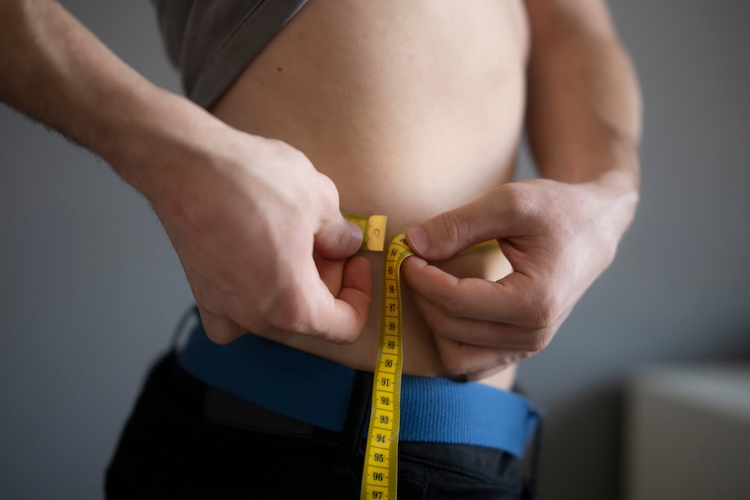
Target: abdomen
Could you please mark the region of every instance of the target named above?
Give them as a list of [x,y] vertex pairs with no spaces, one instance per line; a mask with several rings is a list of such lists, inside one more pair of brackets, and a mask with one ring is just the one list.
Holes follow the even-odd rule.
[[[283,140],[305,153],[319,171],[331,177],[339,191],[342,211],[366,214],[384,214],[389,216],[389,236],[413,226],[437,214],[475,200],[495,186],[510,181],[524,112],[527,30],[522,3],[516,0],[457,2],[451,0],[403,1],[310,0],[238,79],[212,111],[235,128],[254,134]],[[315,339],[273,330],[262,334],[291,346],[358,369],[372,371],[375,362],[380,304],[377,287],[368,324],[360,340],[349,346],[334,345]],[[407,294],[404,305],[404,373],[439,376],[443,374],[432,335]],[[506,260],[499,254],[467,257],[451,265],[454,274],[498,279],[511,270]],[[370,254],[376,288],[382,273],[382,254]]]

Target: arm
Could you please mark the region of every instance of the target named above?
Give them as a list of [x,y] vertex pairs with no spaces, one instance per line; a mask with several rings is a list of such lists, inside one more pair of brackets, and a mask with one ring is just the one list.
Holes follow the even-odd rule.
[[610,202],[617,205],[616,221],[611,222],[618,241],[632,219],[637,202],[640,177],[638,151],[641,129],[641,102],[634,69],[618,39],[603,0],[527,0],[532,38],[532,50],[529,67],[529,103],[527,117],[529,141],[542,178],[573,184],[593,183],[612,190]]
[[[0,3],[0,99],[97,153],[107,160],[123,179],[149,199],[178,253],[210,338],[224,344],[251,330],[261,330],[272,326],[340,342],[355,341],[365,324],[371,293],[369,266],[364,259],[343,260],[357,250],[362,235],[339,214],[338,194],[331,180],[316,171],[305,155],[283,143],[235,131],[185,99],[154,86],[121,61],[55,1],[7,0]],[[337,262],[319,273],[313,258],[313,252]]]
[[[422,258],[409,258],[404,265],[404,277],[417,293],[417,303],[434,332],[442,361],[454,374],[480,378],[543,349],[585,291],[611,262],[619,242],[633,217],[638,198],[639,177],[638,144],[640,132],[640,100],[634,71],[616,36],[603,0],[526,0],[533,40],[528,73],[528,136],[542,179],[507,184],[496,188],[477,201],[431,219],[406,233],[409,242]],[[496,238],[515,271],[497,282],[456,278],[425,262],[443,260],[474,244]]]

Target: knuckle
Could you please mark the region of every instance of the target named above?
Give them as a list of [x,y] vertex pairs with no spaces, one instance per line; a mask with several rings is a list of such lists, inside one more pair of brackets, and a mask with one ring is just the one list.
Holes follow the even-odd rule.
[[299,156],[300,152],[283,141],[275,138],[267,138],[264,142],[268,148],[269,153],[278,160],[282,162],[295,164],[299,162],[300,158]]
[[273,310],[269,315],[269,322],[276,327],[286,331],[297,333],[307,333],[311,331],[309,308],[305,295],[296,289],[287,289],[282,291],[278,294],[275,306]]
[[509,183],[497,188],[504,191],[505,199],[510,210],[520,216],[530,216],[533,212],[533,197],[527,185],[519,183]]
[[318,173],[318,177],[320,185],[320,188],[324,195],[327,200],[331,202],[336,202],[337,205],[339,196],[337,187],[331,178],[323,174]]
[[321,211],[327,214],[339,214],[339,207],[340,203],[338,190],[332,179],[325,175],[316,172],[314,181],[316,193],[315,195],[317,204]]
[[603,252],[604,264],[605,268],[609,267],[613,262],[616,256],[617,250],[617,245],[612,245]]
[[527,357],[534,353],[540,352],[542,350],[549,344],[549,340],[546,335],[540,332],[532,332],[526,340],[526,352],[524,357]]
[[294,308],[287,316],[281,320],[280,325],[284,330],[296,333],[304,334],[309,333],[312,329],[309,320],[309,316],[300,308]]
[[516,363],[529,358],[535,354],[537,353],[533,351],[522,351],[524,352],[520,352],[516,355],[516,359],[513,361],[516,362]]
[[451,294],[443,294],[436,299],[435,304],[438,309],[442,312],[450,316],[456,317],[460,315],[462,308],[459,298]]
[[547,293],[542,296],[532,307],[531,312],[531,327],[537,329],[543,329],[548,328],[554,325],[559,317],[560,307],[559,300],[555,295]]
[[455,332],[450,323],[451,322],[444,318],[436,318],[432,321],[430,326],[434,333],[445,339],[454,340],[456,336]]
[[310,329],[309,324],[306,319],[306,316],[299,309],[289,307],[285,314],[280,315],[273,322],[275,326],[285,331],[296,333],[307,333]]
[[258,332],[266,329],[270,326],[257,316],[254,312],[250,311],[245,311],[247,312],[242,312],[237,321],[238,325],[242,328],[248,332]]
[[204,329],[208,338],[214,343],[220,345],[225,345],[231,342],[230,338],[222,332],[218,332],[212,327],[204,325]]
[[310,163],[308,158],[303,152],[298,149],[291,146],[287,143],[281,140],[273,139],[276,148],[280,155],[282,155],[288,161],[301,164],[306,164]]
[[549,303],[545,303],[537,306],[534,310],[534,316],[532,320],[532,327],[539,329],[543,329],[552,326],[556,317],[556,311]]
[[449,211],[438,215],[436,221],[445,241],[451,244],[455,244],[460,243],[462,239],[466,237],[469,233],[466,222],[453,211]]
[[240,336],[240,334],[237,329],[232,327],[230,323],[217,319],[220,317],[211,314],[211,316],[204,319],[203,322],[203,327],[207,337],[214,343],[220,345],[225,345],[230,343]]

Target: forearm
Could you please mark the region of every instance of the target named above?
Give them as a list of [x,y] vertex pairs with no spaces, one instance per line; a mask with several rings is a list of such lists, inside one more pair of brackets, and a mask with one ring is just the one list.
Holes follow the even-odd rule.
[[592,0],[572,2],[564,0],[527,0],[532,32],[532,50],[529,65],[529,105],[527,118],[529,139],[541,177],[569,183],[596,183],[607,189],[614,205],[620,207],[623,229],[627,226],[634,212],[639,184],[639,166],[638,149],[641,121],[641,101],[634,70],[616,35],[603,2]]
[[[185,99],[157,88],[122,62],[56,2],[40,0],[3,0],[0,4],[0,99],[98,153],[127,181],[148,198],[176,250],[210,338],[224,344],[248,332],[272,327],[336,342],[354,342],[364,328],[372,294],[371,271],[365,258],[350,258],[362,244],[360,228],[346,222],[339,212],[338,193],[332,181],[318,172],[304,154],[281,141],[246,134],[232,128]],[[312,252],[328,260],[328,268],[318,271]]]
[[155,186],[152,178],[160,167],[179,163],[182,155],[188,156],[191,144],[200,143],[199,137],[205,138],[207,129],[218,129],[218,121],[187,100],[156,87],[120,60],[60,5],[53,1],[11,1],[0,3],[0,99],[33,118],[42,122],[97,153],[110,163],[126,181],[148,196],[150,189]]

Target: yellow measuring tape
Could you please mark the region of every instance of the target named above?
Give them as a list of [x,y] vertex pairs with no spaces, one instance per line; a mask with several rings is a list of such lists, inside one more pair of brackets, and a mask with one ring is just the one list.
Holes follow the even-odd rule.
[[363,241],[359,249],[373,251],[383,251],[386,232],[387,216],[379,215],[373,215],[369,216],[347,213],[342,213],[343,217],[348,221],[357,224],[361,229],[363,236]]
[[[414,254],[407,244],[404,233],[400,233],[391,240],[386,252],[382,292],[381,322],[377,360],[374,372],[371,409],[361,487],[361,500],[397,500],[398,446],[400,423],[400,396],[403,361],[402,336],[402,311],[400,277],[400,266],[405,259]],[[364,234],[361,250],[382,251],[384,246],[387,220],[386,216],[366,216],[344,213],[345,219],[358,225]],[[500,248],[495,240],[473,246],[460,254],[465,254]]]
[[[380,337],[373,383],[372,400],[361,489],[361,499],[395,500],[397,495],[398,441],[400,418],[400,393],[403,362],[401,319],[400,265],[405,258],[413,254],[405,240],[405,234],[401,233],[393,238],[387,249],[383,283]],[[382,251],[384,246],[387,216],[363,216],[345,213],[344,218],[359,225],[364,235],[361,250]]]
[[400,266],[404,259],[413,254],[406,243],[405,234],[402,233],[393,238],[387,249],[384,274],[379,345],[373,383],[372,400],[361,491],[361,499],[396,499],[397,491],[398,449],[398,440],[400,424],[400,395],[403,360],[401,311]]

